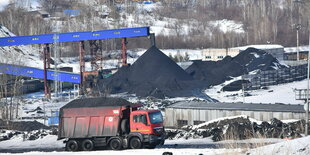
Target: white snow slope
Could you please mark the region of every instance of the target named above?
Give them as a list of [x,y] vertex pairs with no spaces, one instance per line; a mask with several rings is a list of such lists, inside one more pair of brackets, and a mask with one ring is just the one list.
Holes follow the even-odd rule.
[[278,143],[265,146],[250,150],[248,153],[253,154],[257,154],[261,155],[268,154],[272,155],[276,154],[283,155],[290,155],[294,154],[299,155],[309,155],[310,153],[310,136],[305,137],[292,140],[288,140],[283,142]]
[[[0,63],[12,64],[26,66],[32,67],[43,68],[43,61],[40,61],[40,56],[38,50],[39,49],[34,48],[31,46],[26,46],[23,45],[19,46],[10,46],[0,47]],[[9,31],[6,27],[2,26],[0,26],[0,37],[6,37],[15,36],[14,34]]]
[[307,86],[307,80],[292,82],[293,83],[279,84],[281,85],[268,86],[267,90],[262,89],[258,90],[247,91],[247,93],[251,94],[253,96],[247,96],[243,98],[243,95],[242,91],[225,92],[221,91],[222,87],[227,84],[237,79],[241,79],[241,77],[238,77],[234,79],[229,81],[228,81],[223,84],[221,84],[205,90],[205,93],[209,95],[210,97],[218,100],[221,102],[243,102],[243,99],[245,103],[274,103],[295,104],[303,104],[304,102],[305,101],[295,99],[295,94],[294,89],[305,89]]

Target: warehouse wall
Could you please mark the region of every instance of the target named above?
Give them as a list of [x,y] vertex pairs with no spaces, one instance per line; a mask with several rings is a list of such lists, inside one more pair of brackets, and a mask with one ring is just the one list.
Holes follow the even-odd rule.
[[254,111],[247,111],[225,110],[210,110],[188,109],[182,109],[166,108],[165,113],[165,127],[180,128],[181,126],[188,125],[195,125],[204,122],[216,119],[223,117],[235,116],[240,115],[246,115],[257,120],[262,121],[269,121],[273,118],[276,118],[281,120],[294,119],[303,119],[305,114],[304,113],[282,112],[276,112]]

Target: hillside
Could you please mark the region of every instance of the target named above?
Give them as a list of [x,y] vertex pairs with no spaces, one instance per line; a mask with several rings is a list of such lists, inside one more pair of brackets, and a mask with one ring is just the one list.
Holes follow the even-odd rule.
[[[294,25],[299,22],[302,27],[309,27],[307,22],[309,2],[295,3],[290,0],[279,0],[275,1],[265,0],[255,1],[233,0],[222,0],[224,1],[213,0],[208,1],[202,0],[192,1],[176,0],[170,0],[156,1],[153,3],[141,3],[130,1],[113,1],[93,0],[89,1],[75,0],[74,2],[68,1],[60,1],[36,0],[29,1],[19,1],[12,5],[7,5],[0,13],[1,23],[14,31],[15,34],[20,35],[42,34],[47,33],[97,30],[119,28],[146,26],[150,26],[152,31],[156,34],[157,44],[160,49],[167,49],[184,48],[188,49],[205,48],[226,48],[252,44],[266,44],[266,42],[286,46],[294,46],[296,42],[296,33]],[[136,38],[134,39],[129,39],[128,49],[141,48],[149,48],[148,40],[143,38]],[[106,51],[120,49],[120,40],[109,40],[104,43],[104,47]],[[299,37],[301,46],[308,43],[307,29],[301,27]],[[30,14],[35,10],[44,10],[48,12],[51,17],[42,19]],[[76,49],[76,47],[69,47],[69,44],[63,44],[69,48],[64,50],[65,55],[77,55],[71,51]],[[73,10],[78,11],[75,14],[65,13],[65,10]],[[10,22],[12,18],[22,22]]]
[[[40,56],[38,48],[37,48],[30,46],[7,46],[5,47],[0,47],[0,63],[14,64],[18,65],[34,67],[43,68],[43,61],[40,60]],[[16,36],[11,32],[5,27],[3,26],[0,26],[0,37],[5,37]]]

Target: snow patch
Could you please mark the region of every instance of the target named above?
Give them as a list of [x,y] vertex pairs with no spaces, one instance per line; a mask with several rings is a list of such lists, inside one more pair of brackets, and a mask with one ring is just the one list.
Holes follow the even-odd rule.
[[10,2],[10,0],[0,0],[0,11],[2,11]]
[[254,55],[255,58],[259,58],[260,56],[256,53],[249,53],[253,55]]
[[230,32],[243,33],[245,32],[243,28],[243,24],[241,22],[237,22],[232,20],[222,19],[223,20],[218,20],[209,22],[210,25],[214,27],[218,27],[221,31],[225,33]]
[[[245,115],[240,115],[236,116],[224,117],[216,119],[203,123],[202,123],[198,125],[195,125],[191,128],[194,129],[198,129],[204,126],[208,126],[207,125],[212,123],[217,122],[228,119],[243,118],[245,119],[249,118],[249,117]],[[254,119],[250,119],[252,123],[253,122],[258,122],[258,121]]]
[[242,78],[241,76],[225,82],[223,84],[217,85],[205,90],[205,93],[209,95],[210,97],[220,101],[221,102],[243,102],[243,98],[246,104],[247,103],[269,103],[276,104],[274,103],[295,104],[304,104],[304,102],[300,100],[295,100],[295,94],[294,90],[297,88],[298,89],[305,89],[305,88],[307,84],[307,80],[305,80],[294,82],[283,84],[276,85],[272,86],[268,86],[268,90],[261,89],[257,90],[245,91],[251,95],[252,96],[247,96],[243,97],[242,92],[242,90],[237,91],[225,92],[221,91],[223,87],[224,86],[234,81],[243,79]]
[[309,144],[310,140],[310,136],[308,136],[306,137],[300,138],[292,140],[289,140],[282,142],[261,147],[250,150],[247,154],[291,154],[306,155],[310,154],[310,146]]

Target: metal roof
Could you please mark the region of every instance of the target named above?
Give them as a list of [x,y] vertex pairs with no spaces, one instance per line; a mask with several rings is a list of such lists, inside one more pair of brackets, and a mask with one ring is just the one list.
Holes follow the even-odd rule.
[[[297,53],[297,47],[286,47],[288,48],[284,48],[285,53]],[[299,52],[308,52],[309,50],[309,46],[307,45],[305,46],[299,46],[298,49]]]
[[185,109],[191,109],[210,110],[234,110],[253,111],[260,111],[279,112],[293,112],[304,113],[305,111],[303,107],[303,105],[298,105],[278,104],[280,103],[272,104],[266,104],[256,103],[258,104],[250,103],[223,103],[217,102],[219,103],[214,103],[199,101],[190,101],[186,102],[182,101],[174,104],[168,107],[168,108]]

